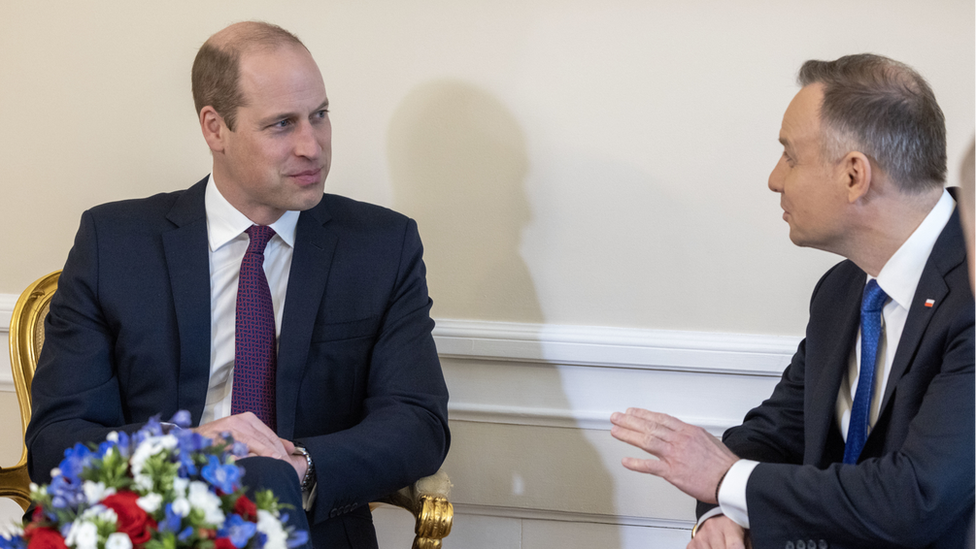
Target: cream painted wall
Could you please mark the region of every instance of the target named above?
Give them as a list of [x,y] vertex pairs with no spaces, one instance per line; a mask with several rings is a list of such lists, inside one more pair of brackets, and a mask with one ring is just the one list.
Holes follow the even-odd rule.
[[791,246],[775,195],[766,189],[766,178],[780,151],[776,139],[783,110],[796,90],[793,77],[801,61],[867,50],[885,54],[915,65],[932,83],[949,121],[950,179],[974,130],[974,5],[969,0],[809,1],[782,3],[704,0],[681,2],[546,0],[515,1],[289,2],[228,1],[147,3],[102,0],[83,3],[6,2],[0,10],[0,187],[0,225],[9,236],[0,241],[0,293],[15,293],[39,275],[61,267],[83,210],[97,203],[186,187],[207,173],[210,161],[192,112],[188,75],[194,52],[207,36],[231,21],[253,18],[275,21],[301,35],[319,61],[330,92],[335,133],[334,169],[327,183],[329,190],[394,207],[418,218],[425,241],[436,317],[794,335],[802,330],[809,291],[835,256]]

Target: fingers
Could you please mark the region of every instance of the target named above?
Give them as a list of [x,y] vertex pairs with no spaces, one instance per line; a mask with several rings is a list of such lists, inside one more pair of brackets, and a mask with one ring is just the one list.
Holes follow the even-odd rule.
[[718,515],[705,521],[698,530],[696,535],[688,545],[687,549],[746,549],[746,533],[744,529],[724,515]]
[[679,434],[679,430],[693,429],[693,427],[668,415],[630,407],[625,414],[617,412],[611,415],[612,426],[611,433],[617,439],[642,449],[660,458]]
[[262,422],[250,411],[240,414],[229,416],[203,425],[193,430],[205,436],[216,438],[228,432],[237,441],[247,445],[250,455],[270,457],[277,459],[286,459],[289,453],[275,433]]
[[290,441],[285,439],[279,438],[279,441],[282,445],[287,455],[293,455],[294,453],[295,447],[294,443]]
[[657,476],[663,477],[667,476],[668,470],[668,464],[664,461],[653,459],[644,459],[629,457],[622,458],[622,465],[626,468],[633,471],[650,474]]

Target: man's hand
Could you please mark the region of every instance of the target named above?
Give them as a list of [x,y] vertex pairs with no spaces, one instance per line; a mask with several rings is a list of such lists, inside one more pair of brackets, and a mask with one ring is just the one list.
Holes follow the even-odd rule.
[[610,417],[614,426],[610,432],[615,438],[644,450],[660,459],[623,458],[622,464],[629,469],[654,475],[663,478],[682,491],[705,503],[716,503],[716,489],[721,478],[738,459],[724,444],[701,428],[687,424],[668,415],[631,407],[626,413],[615,413]]
[[745,530],[729,518],[722,514],[706,520],[698,530],[695,536],[688,545],[686,549],[750,549],[751,545]]
[[246,444],[249,451],[249,456],[258,456],[269,457],[286,461],[295,468],[300,483],[303,478],[308,464],[302,455],[293,455],[294,449],[294,444],[288,440],[282,439],[251,412],[245,412],[223,418],[202,425],[192,430],[209,438],[221,438],[225,433],[229,433],[235,441]]

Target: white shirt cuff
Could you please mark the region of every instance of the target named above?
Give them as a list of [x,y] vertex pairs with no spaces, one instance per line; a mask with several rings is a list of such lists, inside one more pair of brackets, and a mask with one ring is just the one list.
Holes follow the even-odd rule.
[[741,527],[749,530],[749,522],[746,495],[746,487],[750,475],[759,462],[740,458],[728,471],[725,476],[718,493],[718,500],[721,512]]
[[695,533],[700,529],[702,525],[706,520],[716,516],[722,515],[722,511],[720,507],[714,507],[708,511],[703,514],[698,520],[693,530],[693,538]]

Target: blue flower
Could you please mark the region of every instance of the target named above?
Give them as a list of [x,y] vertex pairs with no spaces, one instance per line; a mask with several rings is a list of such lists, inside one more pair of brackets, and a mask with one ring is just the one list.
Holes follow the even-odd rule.
[[117,431],[117,446],[118,450],[122,456],[126,458],[130,457],[131,451],[131,442],[130,435],[123,431]]
[[167,503],[165,507],[165,517],[158,525],[159,532],[177,532],[181,525],[182,517],[173,511],[171,503]]
[[16,535],[10,538],[0,535],[0,549],[24,549],[27,547],[27,543],[25,541],[22,536]]
[[174,434],[177,438],[179,451],[178,456],[180,463],[179,475],[184,478],[195,477],[198,473],[198,469],[193,458],[194,454],[198,453],[212,444],[210,439],[190,430],[179,430]]
[[216,456],[210,455],[208,464],[202,468],[201,475],[206,481],[226,494],[232,493],[238,488],[241,474],[239,468],[233,464],[228,464],[222,465]]
[[144,432],[150,436],[163,436],[164,434],[158,415],[149,418],[146,424],[140,429],[140,433]]
[[308,542],[308,532],[304,530],[300,530],[296,531],[292,529],[289,529],[289,536],[286,544],[289,549],[306,545]]
[[187,429],[190,427],[192,419],[190,413],[186,410],[179,410],[174,414],[170,420],[170,422],[177,425],[181,429]]
[[249,453],[249,449],[245,443],[235,441],[231,449],[231,453],[237,458],[242,458],[247,457]]
[[77,442],[73,447],[65,449],[64,454],[65,458],[60,462],[59,467],[61,473],[69,482],[76,483],[80,483],[80,475],[84,468],[90,465],[93,454],[89,448]]
[[218,532],[218,537],[225,537],[229,538],[236,548],[242,549],[256,532],[256,524],[245,520],[237,514],[231,514],[225,521],[223,527]]
[[85,499],[82,488],[82,481],[79,480],[73,483],[64,475],[61,475],[53,477],[47,491],[52,498],[52,506],[57,509],[77,508]]
[[194,533],[194,529],[192,526],[188,526],[181,531],[177,536],[178,541],[183,542],[187,541]]

